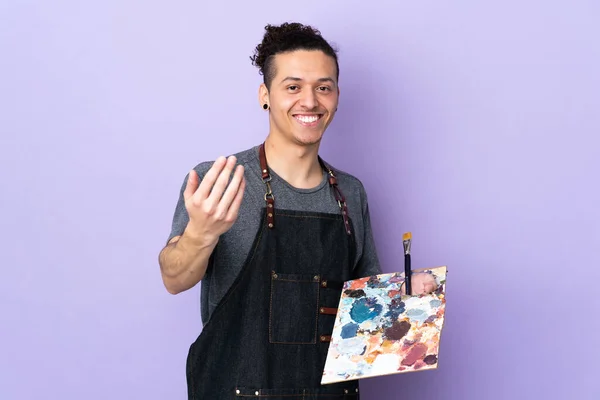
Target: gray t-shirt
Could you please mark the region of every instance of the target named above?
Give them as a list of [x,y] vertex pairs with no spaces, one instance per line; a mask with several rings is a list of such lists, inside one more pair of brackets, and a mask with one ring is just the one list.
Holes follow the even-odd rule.
[[[222,235],[211,257],[207,271],[201,283],[201,319],[205,324],[215,308],[229,288],[243,266],[261,224],[265,202],[264,196],[266,188],[262,178],[258,154],[258,145],[250,149],[235,154],[237,160],[245,169],[246,187],[238,218],[229,231]],[[346,200],[350,217],[353,225],[357,248],[353,276],[361,277],[379,274],[381,270],[372,234],[367,196],[362,183],[355,177],[332,166],[337,176],[338,185]],[[281,210],[291,210],[340,214],[340,208],[329,185],[326,172],[324,172],[322,181],[317,187],[310,189],[299,189],[290,185],[271,170],[271,185],[275,198],[275,208]],[[181,188],[172,223],[172,229],[168,239],[183,233],[189,220],[184,201],[183,194],[189,175],[186,175]],[[194,168],[201,180],[214,162],[202,162]]]

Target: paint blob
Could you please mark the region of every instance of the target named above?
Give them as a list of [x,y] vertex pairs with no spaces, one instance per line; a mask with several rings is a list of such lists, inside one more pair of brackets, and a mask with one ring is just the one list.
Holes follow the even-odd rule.
[[410,330],[411,326],[410,322],[406,321],[395,321],[390,328],[386,329],[384,335],[386,339],[396,341],[402,339]]
[[376,299],[368,298],[360,298],[354,303],[350,312],[351,318],[356,322],[361,323],[368,320],[373,318],[379,315],[383,309],[382,305],[377,303]]
[[429,355],[424,358],[423,361],[428,365],[432,365],[437,363],[437,357],[434,353],[433,355]]
[[438,299],[434,299],[430,301],[430,306],[433,308],[437,308],[441,306],[441,301]]
[[345,295],[348,297],[353,298],[358,298],[363,297],[365,296],[365,292],[362,290],[352,290],[350,289],[345,291]]
[[351,338],[356,336],[359,327],[357,324],[353,323],[348,323],[342,327],[341,338],[346,339]]
[[410,319],[411,321],[418,322],[423,322],[430,316],[422,309],[411,309],[406,312],[406,314]]
[[367,346],[361,338],[351,338],[343,340],[339,343],[338,350],[340,353],[349,356],[361,355],[365,353]]
[[401,365],[405,365],[409,366],[412,365],[419,360],[422,360],[426,353],[428,349],[426,344],[422,343],[416,343],[410,350],[403,360]]

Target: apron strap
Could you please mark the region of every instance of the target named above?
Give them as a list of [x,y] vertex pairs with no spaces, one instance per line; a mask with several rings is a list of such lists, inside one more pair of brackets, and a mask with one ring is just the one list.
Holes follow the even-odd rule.
[[348,235],[352,235],[349,219],[348,208],[346,203],[345,198],[339,187],[337,183],[337,178],[333,170],[328,164],[324,162],[320,156],[318,158],[321,164],[327,171],[329,175],[329,181],[330,187],[333,187],[334,195],[341,210],[345,226],[346,231]]
[[[268,228],[274,228],[274,216],[275,198],[272,191],[270,183],[272,179],[266,160],[266,155],[264,147],[264,142],[259,147],[259,158],[261,166],[261,173],[263,181],[266,186],[265,200],[267,208],[267,218]],[[332,168],[319,157],[318,159],[321,166],[329,175],[329,185],[333,190],[335,198],[341,210],[346,232],[349,236],[352,234],[349,218],[348,208],[343,194],[339,188],[337,181],[337,178]]]
[[270,182],[272,179],[267,165],[265,152],[264,143],[260,145],[259,152],[259,156],[261,167],[261,172],[263,181],[267,188],[264,198],[266,202],[267,210],[267,222],[269,228],[274,228],[274,207],[275,199],[271,189]]

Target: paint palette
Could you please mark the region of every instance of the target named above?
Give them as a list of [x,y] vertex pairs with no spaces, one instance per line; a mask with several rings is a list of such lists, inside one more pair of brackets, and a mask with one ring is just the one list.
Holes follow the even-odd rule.
[[435,369],[437,369],[440,338],[444,321],[446,300],[445,296],[447,267],[414,270],[412,274],[421,273],[433,274],[438,287],[432,294],[407,296],[402,294],[400,290],[404,279],[404,273],[383,274],[345,282],[340,300],[321,383],[326,384],[371,377]]

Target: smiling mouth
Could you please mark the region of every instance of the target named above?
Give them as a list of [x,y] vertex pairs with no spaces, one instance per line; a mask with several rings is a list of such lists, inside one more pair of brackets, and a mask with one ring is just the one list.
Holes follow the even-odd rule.
[[323,114],[296,114],[292,116],[299,122],[303,125],[308,126],[314,125],[322,118]]

